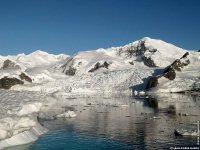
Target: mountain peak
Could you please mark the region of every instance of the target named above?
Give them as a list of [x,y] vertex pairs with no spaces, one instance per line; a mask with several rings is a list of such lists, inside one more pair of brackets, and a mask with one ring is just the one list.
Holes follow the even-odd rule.
[[155,40],[157,40],[149,37],[144,37],[140,40],[142,41]]
[[48,55],[48,53],[42,50],[37,50],[33,52],[29,55],[39,55],[37,54],[42,55]]

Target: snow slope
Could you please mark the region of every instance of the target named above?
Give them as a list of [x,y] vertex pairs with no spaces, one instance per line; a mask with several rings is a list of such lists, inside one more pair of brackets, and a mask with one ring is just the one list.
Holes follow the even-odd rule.
[[174,66],[180,66],[170,71],[172,76],[176,75],[170,79],[169,80],[166,76],[166,72],[164,76],[163,73],[159,74],[156,78],[158,82],[158,84],[157,86],[150,89],[150,92],[174,92],[194,91],[200,91],[200,53],[198,52],[189,52],[187,56],[176,60],[175,63],[163,70],[167,70],[170,66],[170,68],[174,67],[172,65],[175,64]]

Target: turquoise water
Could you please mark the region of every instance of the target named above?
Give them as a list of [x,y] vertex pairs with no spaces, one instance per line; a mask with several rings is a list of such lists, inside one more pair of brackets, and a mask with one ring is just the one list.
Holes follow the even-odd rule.
[[[139,99],[123,97],[108,99],[76,99],[67,101],[67,105],[73,106],[77,114],[76,118],[61,119],[59,120],[40,121],[42,125],[49,129],[48,133],[40,137],[38,141],[27,145],[15,146],[6,150],[130,150],[134,149],[138,150],[149,149],[147,150],[156,149],[169,149],[170,147],[181,146],[197,146],[198,139],[195,137],[174,137],[174,129],[181,128],[196,128],[190,124],[200,119],[199,115],[200,113],[200,104],[199,97],[190,97],[181,95],[180,96],[160,97],[157,99]],[[181,116],[180,113],[187,113],[187,116]],[[159,119],[152,119],[156,116]],[[119,105],[119,107],[115,106]],[[86,105],[91,104],[93,105]]]
[[[27,145],[22,148],[21,146],[17,148],[18,147],[13,148],[16,150],[18,149],[20,150],[24,149],[24,150],[28,149],[35,150],[73,150],[71,149],[78,150],[93,150],[91,149],[98,150],[107,150],[114,149],[118,150],[125,149],[131,149],[131,146],[120,141],[119,141],[112,139],[100,137],[97,137],[89,135],[83,135],[77,134],[73,132],[67,132],[64,130],[61,130],[57,131],[51,132],[40,138],[37,142],[32,145]],[[54,136],[54,138],[51,137]]]

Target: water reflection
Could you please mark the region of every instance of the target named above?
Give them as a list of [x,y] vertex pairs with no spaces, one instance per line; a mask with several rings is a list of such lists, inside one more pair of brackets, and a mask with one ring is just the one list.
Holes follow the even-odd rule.
[[[196,145],[197,141],[196,138],[186,137],[178,138],[174,136],[174,129],[179,128],[193,128],[192,123],[200,119],[200,102],[200,98],[192,96],[180,94],[169,94],[163,95],[152,95],[147,98],[133,98],[122,96],[124,97],[110,98],[101,98],[69,99],[63,99],[62,103],[74,108],[77,114],[77,118],[66,119],[62,120],[46,121],[42,122],[42,124],[51,130],[47,137],[49,138],[54,138],[59,135],[55,134],[62,129],[62,133],[68,134],[85,135],[98,138],[104,138],[108,140],[117,140],[121,142],[125,145],[120,148],[125,149],[168,149],[172,146],[181,146]],[[38,142],[47,138],[44,135]],[[33,147],[38,143],[37,142],[31,146]],[[76,147],[72,148],[76,150]]]

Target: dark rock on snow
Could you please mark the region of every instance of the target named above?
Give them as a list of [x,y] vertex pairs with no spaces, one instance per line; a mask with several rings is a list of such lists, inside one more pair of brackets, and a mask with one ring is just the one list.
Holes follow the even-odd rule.
[[21,73],[19,76],[21,80],[24,80],[28,82],[32,83],[32,79],[24,73]]
[[11,78],[5,77],[1,79],[0,80],[0,90],[1,88],[5,89],[9,89],[13,86],[19,84],[24,84],[24,82],[16,78]]
[[147,66],[150,67],[157,67],[153,60],[152,61],[151,57],[142,56],[143,63]]
[[65,74],[71,76],[75,75],[77,69],[70,66],[68,70],[65,70]]
[[156,87],[158,84],[158,78],[160,77],[154,77],[150,78],[147,84],[146,88],[147,90],[151,88]]
[[20,66],[15,64],[15,63],[8,59],[4,61],[2,69],[10,69],[11,68],[20,69]]
[[176,60],[170,65],[164,69],[163,73],[162,73],[159,75],[153,77],[149,79],[146,87],[146,90],[149,90],[150,88],[157,87],[157,85],[159,84],[158,80],[159,82],[159,78],[164,77],[170,80],[174,80],[176,77],[176,71],[181,72],[184,67],[190,64],[189,58],[188,60],[187,57],[189,54],[187,51],[181,58]]
[[97,62],[93,68],[88,71],[89,72],[93,72],[99,69],[100,68],[104,68],[108,69],[108,67],[110,64],[105,61],[102,65],[98,62]]

